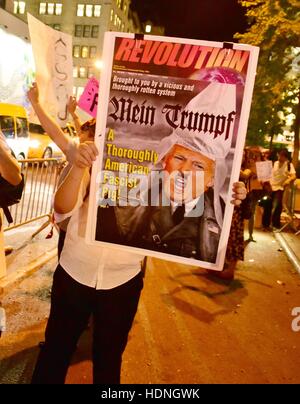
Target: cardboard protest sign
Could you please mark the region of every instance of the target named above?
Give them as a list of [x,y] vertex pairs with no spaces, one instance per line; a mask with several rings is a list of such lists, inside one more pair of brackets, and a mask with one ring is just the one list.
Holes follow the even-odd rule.
[[68,119],[67,104],[69,98],[73,93],[73,70],[72,47],[72,36],[68,34],[56,30],[46,25],[28,13],[28,23],[31,41],[36,68],[36,79],[40,92],[41,101],[49,113],[58,123],[62,127],[66,125]]
[[79,100],[78,105],[81,109],[89,114],[93,117],[96,118],[97,114],[98,100],[99,87],[99,83],[97,79],[93,77],[88,81],[88,82]]
[[99,156],[93,167],[91,184],[89,212],[86,238],[89,243],[102,243],[117,248],[178,262],[219,270],[223,267],[233,208],[230,203],[233,183],[238,180],[246,132],[258,55],[258,48],[246,45],[232,44],[153,36],[136,37],[132,34],[106,33],[103,58],[106,68],[101,75],[96,134],[96,143],[100,151]]
[[266,161],[256,162],[256,165],[257,179],[262,182],[266,182],[271,180],[272,176],[272,170],[273,166],[272,165],[272,161],[268,161],[270,160]]

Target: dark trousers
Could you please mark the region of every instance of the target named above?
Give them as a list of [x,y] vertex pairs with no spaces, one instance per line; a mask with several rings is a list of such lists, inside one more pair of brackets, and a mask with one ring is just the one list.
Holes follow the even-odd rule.
[[60,259],[61,253],[63,249],[64,244],[66,235],[66,231],[65,231],[61,229],[60,228],[59,232],[58,247],[57,245],[58,251],[58,260]]
[[91,313],[94,319],[93,334],[93,383],[98,384],[120,384],[121,363],[122,355],[127,343],[128,334],[131,328],[137,309],[139,299],[143,284],[143,277],[142,272],[126,283],[110,290],[98,290],[81,284],[77,282],[65,272],[63,268],[59,265],[55,271],[52,290],[50,314],[45,333],[45,344],[41,349],[32,378],[32,384],[63,384],[65,379],[68,368],[79,338],[86,326]]
[[263,227],[269,227],[272,221],[272,225],[276,228],[280,228],[280,218],[282,211],[282,206],[283,192],[285,191],[279,190],[277,191],[273,191],[271,195],[271,198],[267,201],[266,202],[264,206],[264,211],[262,221]]
[[249,195],[251,203],[250,207],[251,213],[248,224],[249,238],[252,239],[253,235],[254,228],[255,214],[258,201],[266,195],[266,192],[263,190],[257,189],[253,189],[255,190],[250,191]]

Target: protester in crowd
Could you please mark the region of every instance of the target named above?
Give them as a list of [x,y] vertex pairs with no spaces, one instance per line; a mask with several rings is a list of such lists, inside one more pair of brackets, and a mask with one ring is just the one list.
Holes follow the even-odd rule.
[[264,206],[263,221],[263,226],[265,230],[269,230],[271,223],[274,229],[280,229],[281,225],[280,223],[280,219],[282,211],[282,203],[284,191],[289,184],[296,179],[296,173],[295,169],[293,165],[289,160],[289,154],[287,149],[281,149],[278,154],[278,160],[274,164],[272,172],[272,177],[270,181],[271,189],[271,198],[266,202]]
[[[79,138],[79,143],[83,143],[86,141],[94,141],[96,123],[95,119],[91,119],[83,124],[77,131]],[[58,259],[60,257],[63,247],[66,234],[67,228],[70,218],[67,219],[59,223],[58,224],[59,231],[58,248]],[[72,166],[71,162],[67,164],[62,171],[59,178],[58,183],[58,188],[62,184],[69,172]]]
[[[62,150],[66,154],[69,161],[62,171],[59,178],[58,185],[62,183],[70,170],[72,161],[72,154],[76,149],[76,142],[71,140],[57,124],[47,113],[40,103],[39,94],[37,83],[33,83],[32,87],[28,90],[27,95],[44,129],[52,139]],[[72,117],[79,140],[81,142],[94,139],[96,122],[95,119],[91,119],[82,125],[79,117],[76,112],[77,104],[76,98],[70,95],[67,107],[68,111]],[[58,225],[59,229],[58,252],[58,256],[59,258],[63,247],[67,226],[70,219],[67,219]]]
[[[10,211],[9,211],[8,207],[19,202],[21,198],[24,186],[24,182],[20,167],[17,161],[13,156],[9,147],[6,142],[4,135],[2,133],[0,127],[0,208],[2,208],[8,222],[11,223],[13,222]],[[7,255],[12,251],[12,247],[6,247],[5,252]]]
[[68,161],[72,163],[74,156],[76,152],[77,146],[76,142],[72,141],[70,138],[56,122],[45,110],[40,103],[39,96],[39,90],[37,84],[33,83],[31,87],[27,92],[27,96],[43,128],[51,138],[53,140],[66,156]]
[[21,183],[22,179],[21,170],[19,165],[16,159],[12,155],[8,145],[7,144],[4,136],[0,129],[0,174],[3,179],[13,186],[17,186]]
[[[45,343],[40,352],[31,383],[38,384],[58,384],[64,382],[69,363],[80,335],[85,328],[91,313],[94,321],[93,334],[93,381],[98,384],[107,383],[111,384],[120,382],[120,375],[122,354],[126,346],[128,335],[133,322],[143,284],[143,274],[141,270],[141,257],[124,251],[107,248],[100,245],[93,246],[86,243],[85,238],[89,194],[90,168],[98,153],[96,146],[91,140],[78,144],[72,156],[72,167],[57,191],[54,199],[55,217],[58,223],[70,217],[64,246],[61,255],[59,264],[54,275],[52,290],[50,314],[46,329]],[[234,185],[234,204],[240,204],[245,195],[240,183]],[[39,112],[43,116],[44,122],[48,125],[40,105]],[[54,137],[60,133],[56,127]]]
[[[75,97],[70,97],[67,106],[68,111],[72,117],[75,125],[76,131],[78,135],[79,142],[82,143],[86,141],[94,141],[96,122],[94,118],[86,122],[82,125],[79,117],[76,112],[77,102]],[[69,222],[69,218],[59,223],[58,224],[59,231],[58,248],[58,257],[60,260],[60,256],[63,248],[67,227]],[[63,169],[60,175],[58,182],[58,188],[61,184],[65,178],[68,174],[70,170],[72,165],[68,163]]]
[[247,241],[252,242],[256,241],[253,236],[254,228],[255,216],[257,205],[262,206],[270,195],[271,191],[270,183],[258,180],[257,176],[257,172],[256,163],[267,160],[270,154],[268,150],[263,149],[259,147],[253,147],[253,149],[249,148],[245,149],[246,156],[245,161],[242,165],[242,170],[249,169],[251,173],[246,181],[246,185],[248,193],[247,197],[249,204],[249,217],[245,217],[248,221],[248,228],[249,236]]
[[[20,167],[15,159],[12,155],[0,127],[0,206],[4,211],[7,219],[11,224],[12,218],[8,206],[18,202],[21,197],[24,185],[24,183]],[[0,336],[6,329],[6,323],[5,310],[2,306],[0,301]],[[6,247],[5,250],[6,255],[12,251],[12,247]],[[0,218],[0,232],[3,224],[1,216]]]
[[76,109],[78,105],[77,102],[76,97],[70,95],[69,100],[67,105],[67,109],[69,113],[72,117],[75,127],[76,133],[79,134],[81,133],[81,129],[82,123],[80,119],[80,118],[76,112]]
[[[226,252],[226,256],[224,266],[222,272],[212,271],[208,271],[211,276],[225,280],[230,281],[234,280],[235,271],[238,261],[244,261],[244,220],[249,218],[251,214],[251,201],[246,198],[242,201],[241,205],[234,208]],[[250,170],[245,167],[245,156],[244,156],[240,173],[240,181],[246,183],[249,179],[252,173]]]

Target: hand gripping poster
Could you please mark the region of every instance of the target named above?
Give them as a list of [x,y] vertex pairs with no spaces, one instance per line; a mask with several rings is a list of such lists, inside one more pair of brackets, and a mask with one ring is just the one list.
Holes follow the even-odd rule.
[[[247,45],[213,42],[154,36],[145,36],[106,32],[104,47],[104,69],[101,74],[96,133],[96,144],[99,150],[99,156],[93,167],[90,194],[89,212],[86,238],[89,243],[103,243],[109,246],[163,259],[218,270],[223,267],[233,210],[232,200],[232,185],[239,177],[258,56],[258,48]],[[112,254],[119,253],[112,248]]]

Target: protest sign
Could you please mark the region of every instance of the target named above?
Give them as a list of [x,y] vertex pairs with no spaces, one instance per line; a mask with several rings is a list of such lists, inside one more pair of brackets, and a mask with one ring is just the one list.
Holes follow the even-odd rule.
[[165,37],[146,36],[142,37],[131,34],[106,33],[103,57],[106,68],[101,75],[96,134],[96,144],[101,152],[93,167],[91,184],[88,221],[86,238],[89,243],[100,243],[117,248],[178,262],[219,270],[223,267],[233,208],[230,202],[233,182],[238,181],[249,114],[258,54],[258,48],[247,45],[202,41]]
[[62,127],[66,125],[68,116],[67,107],[68,98],[73,94],[73,70],[72,47],[72,36],[68,34],[56,30],[46,25],[28,13],[28,23],[31,41],[36,68],[36,79],[40,92],[40,96],[41,102],[47,111],[58,123]]
[[99,83],[97,79],[93,77],[88,81],[88,82],[79,100],[78,105],[81,109],[89,114],[95,118],[96,118],[97,114],[98,99],[99,87]]
[[272,176],[272,170],[273,166],[272,165],[272,161],[263,161],[259,162],[256,162],[256,165],[257,179],[262,182],[266,182],[271,180]]

